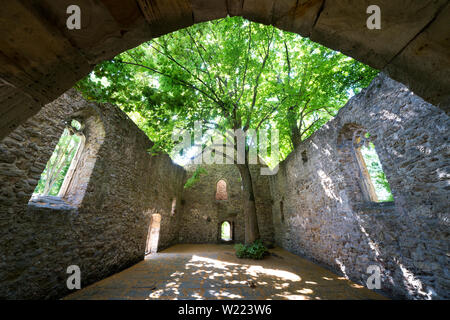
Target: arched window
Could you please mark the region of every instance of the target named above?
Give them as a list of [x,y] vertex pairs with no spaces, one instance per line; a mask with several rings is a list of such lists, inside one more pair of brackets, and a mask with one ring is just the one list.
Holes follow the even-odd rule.
[[36,188],[30,200],[29,204],[34,205],[42,203],[53,202],[52,208],[59,205],[76,207],[80,205],[87,191],[91,175],[95,166],[99,150],[104,141],[105,135],[105,130],[100,111],[95,108],[85,108],[71,115],[66,121],[66,127],[60,139],[43,172]]
[[226,200],[228,199],[227,194],[227,185],[225,181],[224,180],[220,180],[217,182],[216,191],[216,200]]
[[82,125],[79,121],[72,119],[63,132],[43,172],[32,196],[32,197],[43,196],[60,196],[66,191],[68,180],[69,182],[84,146],[85,138],[82,132]]
[[223,221],[220,228],[221,234],[221,240],[226,241],[231,241],[232,239],[232,235],[231,224],[227,221]]
[[372,141],[372,137],[368,132],[363,129],[359,129],[354,132],[353,139],[353,145],[356,157],[361,171],[363,188],[364,188],[370,201],[377,202],[389,202],[394,200],[391,191],[391,189],[384,172],[374,145]]

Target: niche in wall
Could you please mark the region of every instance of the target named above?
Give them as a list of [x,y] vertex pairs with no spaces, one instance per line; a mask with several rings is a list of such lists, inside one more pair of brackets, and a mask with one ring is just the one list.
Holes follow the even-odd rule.
[[218,200],[226,200],[228,199],[227,190],[227,184],[225,180],[220,180],[217,182],[216,189],[216,194],[215,199]]

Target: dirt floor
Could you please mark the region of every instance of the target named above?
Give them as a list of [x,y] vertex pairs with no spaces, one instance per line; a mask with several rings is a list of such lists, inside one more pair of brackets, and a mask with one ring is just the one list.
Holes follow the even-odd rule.
[[271,255],[262,260],[237,259],[232,245],[176,245],[159,253],[149,255],[141,262],[123,271],[80,290],[63,299],[136,299],[140,300],[155,299],[303,299],[385,299],[386,298],[362,286],[345,279],[307,260],[279,248],[270,249]]

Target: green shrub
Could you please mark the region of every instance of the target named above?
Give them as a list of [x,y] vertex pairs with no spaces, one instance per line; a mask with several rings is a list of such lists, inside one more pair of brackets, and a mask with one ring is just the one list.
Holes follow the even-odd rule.
[[236,256],[239,258],[245,258],[246,256],[246,246],[242,244],[236,244],[235,247],[236,252]]
[[269,253],[267,249],[262,243],[260,240],[256,240],[254,243],[247,245],[239,244],[235,245],[236,255],[238,258],[242,258],[257,259],[257,260],[262,259]]
[[200,176],[203,174],[205,174],[208,172],[202,167],[197,167],[195,171],[191,177],[187,180],[184,186],[184,189],[186,189],[190,188],[196,183],[200,180]]

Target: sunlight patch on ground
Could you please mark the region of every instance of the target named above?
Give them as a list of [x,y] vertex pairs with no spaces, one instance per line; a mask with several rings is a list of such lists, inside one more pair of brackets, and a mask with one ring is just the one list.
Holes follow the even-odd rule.
[[260,266],[250,266],[247,271],[247,274],[258,276],[262,274],[270,276],[274,276],[283,279],[293,281],[300,281],[301,279],[299,276],[291,272],[286,271],[282,270],[270,269],[264,268]]
[[297,295],[287,292],[282,294],[277,294],[278,297],[280,297],[284,298],[288,300],[310,300],[311,298],[307,296],[303,295]]

